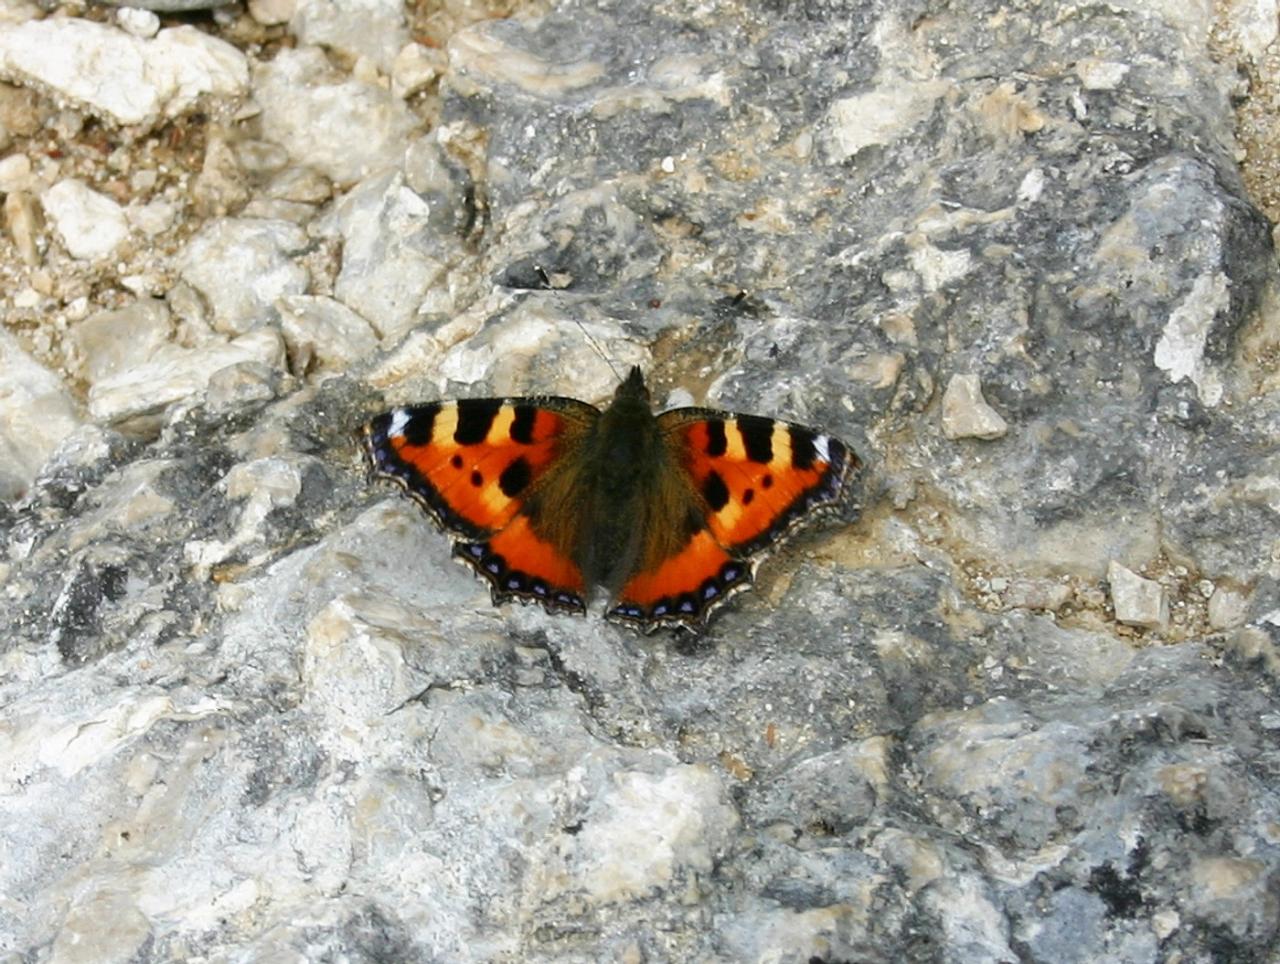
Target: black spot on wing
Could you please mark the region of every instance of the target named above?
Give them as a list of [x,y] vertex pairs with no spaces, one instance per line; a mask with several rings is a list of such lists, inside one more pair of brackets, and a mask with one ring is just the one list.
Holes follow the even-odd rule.
[[799,426],[791,425],[789,430],[793,467],[800,470],[807,470],[811,468],[817,457],[817,453],[814,443],[816,436],[812,431]]
[[458,411],[457,424],[454,434],[454,441],[463,445],[477,444],[486,438],[496,416],[502,405],[502,401],[498,399],[480,399],[476,400],[463,400],[456,403]]
[[717,418],[708,420],[706,429],[708,438],[705,454],[711,457],[723,456],[727,449],[727,439],[724,420]]
[[520,404],[515,407],[514,419],[511,426],[510,433],[512,440],[521,444],[531,444],[533,440],[533,433],[536,417],[536,410],[532,405]]
[[730,493],[723,479],[719,473],[713,470],[707,476],[703,483],[702,492],[707,503],[712,512],[719,512],[729,501]]
[[401,432],[407,443],[417,446],[426,445],[431,441],[436,416],[440,410],[440,404],[436,403],[404,410],[407,417]]
[[774,427],[774,420],[757,416],[743,415],[737,417],[736,424],[742,438],[746,455],[749,460],[761,464],[769,464],[773,458],[772,438]]
[[522,457],[514,460],[503,470],[499,477],[499,486],[504,495],[512,499],[525,489],[532,479],[532,471],[529,463]]

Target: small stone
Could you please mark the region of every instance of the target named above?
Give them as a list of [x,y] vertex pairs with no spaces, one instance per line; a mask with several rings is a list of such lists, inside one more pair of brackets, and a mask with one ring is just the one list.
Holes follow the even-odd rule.
[[88,394],[89,410],[96,420],[120,425],[133,422],[144,432],[153,429],[153,416],[160,416],[173,404],[194,399],[205,391],[215,373],[242,362],[260,362],[272,369],[283,369],[285,360],[283,343],[276,332],[263,328],[223,343],[206,344],[194,349],[167,343],[152,354],[150,360],[99,380],[91,386]]
[[1211,628],[1218,631],[1234,628],[1244,624],[1247,614],[1249,597],[1245,592],[1226,586],[1217,586],[1213,591],[1208,603],[1208,618]]
[[173,325],[169,310],[164,301],[145,299],[118,310],[101,312],[87,318],[71,328],[68,339],[74,350],[77,374],[87,382],[92,384],[150,361],[155,352],[169,341]]
[[455,236],[433,230],[434,211],[425,199],[408,187],[402,174],[398,173],[370,178],[348,193],[334,211],[334,227],[343,239],[343,262],[334,286],[334,296],[375,325],[383,338],[394,338],[407,332],[416,322],[419,308],[429,289],[444,272],[460,241]]
[[1117,622],[1149,629],[1161,629],[1169,623],[1169,604],[1166,591],[1158,582],[1140,576],[1113,560],[1109,564],[1107,577],[1110,588],[1111,599]]
[[[255,96],[261,107],[262,136],[283,146],[296,163],[310,165],[338,184],[351,184],[371,174],[400,166],[405,144],[411,140],[419,122],[402,100],[378,84],[364,83],[335,74],[322,52],[314,47],[297,50],[282,49],[274,59],[255,70]],[[343,129],[343,137],[333,137],[332,130]]]
[[1072,597],[1072,589],[1064,583],[1048,579],[1024,578],[1016,578],[1010,582],[1008,590],[1003,599],[1004,604],[1010,609],[1023,609],[1056,612],[1068,603]]
[[187,25],[164,30],[151,39],[143,39],[111,26],[73,17],[32,20],[0,30],[0,74],[52,93],[61,101],[75,105],[116,125],[150,127],[166,118],[174,118],[191,109],[202,96],[236,97],[249,86],[246,56],[229,44]]
[[239,218],[214,220],[208,223],[190,241],[179,259],[180,276],[201,293],[213,311],[212,325],[217,331],[241,335],[263,321],[275,321],[278,317],[274,304],[281,296],[303,293],[309,282],[309,273],[296,259],[310,244],[307,234],[294,224],[282,221]]
[[333,194],[332,184],[322,174],[309,168],[301,167],[291,167],[279,172],[265,187],[264,194],[270,199],[301,203],[311,205],[322,204],[330,200]]
[[229,144],[224,134],[217,132],[211,134],[207,143],[201,170],[192,185],[191,194],[197,214],[204,216],[224,216],[241,208],[250,200],[250,193],[245,173],[240,167],[236,153]]
[[31,267],[39,264],[41,259],[37,239],[40,229],[41,219],[38,207],[33,196],[25,191],[17,191],[6,195],[3,208],[5,227],[24,263]]
[[297,5],[297,0],[249,0],[248,7],[249,14],[256,22],[265,26],[273,26],[288,22],[295,12]]
[[301,44],[325,48],[343,54],[352,61],[365,57],[384,73],[389,73],[397,54],[409,40],[403,0],[297,0],[295,12],[290,21],[290,30]]
[[160,28],[160,19],[153,11],[134,6],[119,8],[116,12],[116,20],[120,27],[128,33],[136,37],[145,38],[155,37]]
[[278,393],[279,371],[257,360],[246,360],[229,365],[218,370],[210,377],[206,391],[205,404],[211,413],[229,413],[274,399]]
[[12,135],[23,137],[33,136],[44,124],[47,118],[53,111],[53,106],[47,98],[42,98],[34,89],[11,86],[5,83],[0,83],[0,125]]
[[0,193],[8,194],[16,191],[29,189],[31,180],[31,165],[30,158],[24,153],[14,153],[0,160]]
[[989,440],[1001,437],[1007,432],[1007,423],[983,398],[979,377],[974,374],[956,374],[951,377],[942,400],[942,426],[945,437],[953,440],[972,437]]
[[163,198],[157,197],[146,203],[131,205],[125,209],[126,217],[133,228],[148,237],[154,237],[169,229],[173,224],[178,212],[175,204]]
[[396,56],[391,69],[392,93],[403,100],[425,89],[443,73],[447,66],[447,60],[442,52],[418,43],[409,43]]
[[297,295],[280,299],[277,306],[281,316],[283,333],[293,362],[291,367],[296,374],[306,369],[297,362],[302,357],[314,358],[320,367],[334,371],[342,371],[351,363],[372,352],[378,343],[377,334],[366,320],[340,302],[328,297]]
[[53,227],[71,256],[80,260],[95,261],[109,257],[129,235],[128,222],[123,210],[116,202],[93,190],[77,179],[65,179],[55,184],[43,194],[41,201]]
[[259,177],[278,173],[288,167],[290,161],[288,152],[278,145],[267,141],[252,139],[247,139],[234,144],[239,165],[248,173]]
[[1086,90],[1113,90],[1118,87],[1130,69],[1128,64],[1100,60],[1093,58],[1086,58],[1077,62],[1075,71]]
[[0,501],[13,501],[23,496],[41,468],[62,440],[82,424],[75,405],[59,378],[28,355],[13,337],[0,326]]

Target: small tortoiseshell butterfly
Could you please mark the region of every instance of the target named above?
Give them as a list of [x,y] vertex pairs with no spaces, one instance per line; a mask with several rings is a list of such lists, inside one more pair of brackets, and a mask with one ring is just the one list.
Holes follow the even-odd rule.
[[660,626],[699,627],[713,609],[750,583],[762,555],[814,511],[842,504],[861,466],[850,448],[835,438],[795,424],[701,408],[680,408],[654,415],[640,368],[634,367],[604,411],[574,398],[540,397],[444,401],[386,411],[361,428],[362,443],[373,474],[396,481],[454,540],[454,552],[490,583],[495,604],[514,598],[538,601],[549,611],[585,612],[589,589],[601,586],[610,596],[606,616],[651,631]]

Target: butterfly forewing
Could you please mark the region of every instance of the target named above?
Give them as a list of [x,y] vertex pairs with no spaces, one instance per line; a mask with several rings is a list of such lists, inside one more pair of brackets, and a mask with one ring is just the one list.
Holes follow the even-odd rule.
[[489,581],[496,600],[520,596],[540,601],[550,609],[582,610],[586,587],[576,566],[561,550],[541,537],[524,514],[528,499],[550,466],[555,464],[600,415],[596,408],[570,398],[475,399],[393,409],[369,421],[361,431],[365,452],[374,474],[394,480],[456,540],[455,553]]
[[756,559],[788,534],[810,512],[841,503],[858,468],[857,460],[841,441],[800,425],[760,417],[693,408],[672,410],[658,416],[658,422],[689,481],[702,498],[705,525],[691,534],[678,552],[627,581],[611,615],[649,627],[663,623],[699,625],[713,609],[751,582]]

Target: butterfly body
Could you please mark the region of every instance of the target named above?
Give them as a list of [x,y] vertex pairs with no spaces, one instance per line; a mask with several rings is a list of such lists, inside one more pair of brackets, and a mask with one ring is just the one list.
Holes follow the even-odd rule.
[[640,369],[634,367],[606,409],[559,397],[463,400],[390,410],[363,426],[362,441],[373,473],[396,481],[455,538],[454,552],[490,583],[496,603],[511,598],[539,601],[550,611],[585,612],[591,589],[598,588],[611,600],[607,616],[649,630],[662,625],[698,626],[717,605],[750,584],[759,557],[813,511],[838,505],[846,498],[859,465],[855,455],[838,440],[803,427],[760,417],[691,408],[653,414]]

